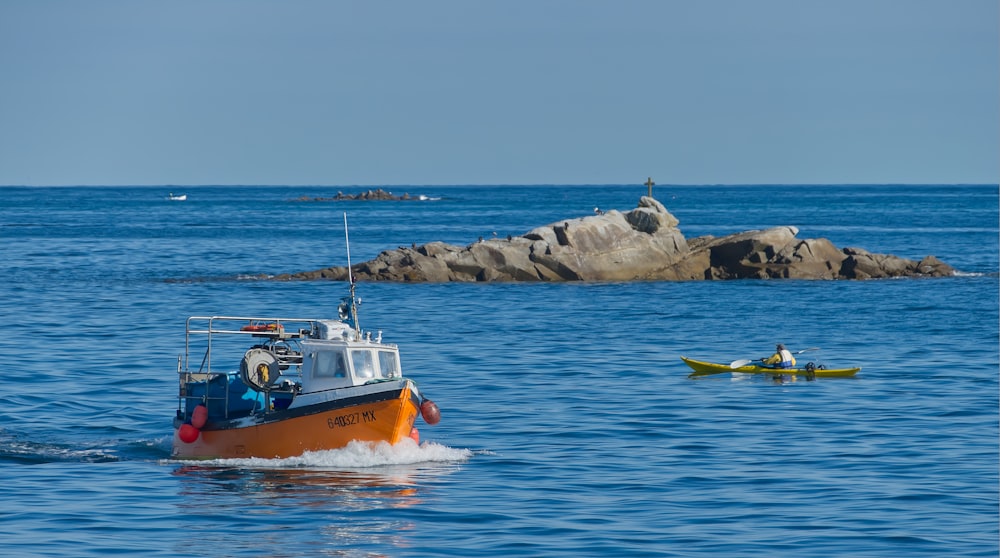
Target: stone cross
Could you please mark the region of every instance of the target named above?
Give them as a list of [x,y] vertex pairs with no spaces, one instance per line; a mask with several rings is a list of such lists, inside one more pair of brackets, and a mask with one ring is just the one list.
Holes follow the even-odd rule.
[[645,185],[647,186],[648,190],[648,196],[652,198],[652,186],[656,183],[652,181],[651,177],[648,177],[646,182]]

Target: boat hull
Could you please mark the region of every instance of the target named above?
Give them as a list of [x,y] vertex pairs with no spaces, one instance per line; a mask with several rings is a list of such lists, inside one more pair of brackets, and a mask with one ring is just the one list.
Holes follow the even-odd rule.
[[356,397],[352,397],[301,407],[262,413],[243,419],[209,422],[200,430],[196,439],[189,443],[182,440],[180,434],[181,421],[175,421],[172,457],[178,459],[275,458],[295,457],[309,451],[318,451],[342,448],[352,441],[396,443],[409,437],[419,411],[420,397],[407,381],[402,387]]
[[812,370],[806,370],[805,368],[777,369],[752,364],[733,369],[727,364],[710,363],[687,358],[682,356],[681,360],[687,364],[693,371],[689,376],[698,376],[727,373],[769,374],[774,375],[793,375],[807,377],[825,378],[834,377],[852,377],[862,369],[859,367],[854,368],[832,369],[819,368]]

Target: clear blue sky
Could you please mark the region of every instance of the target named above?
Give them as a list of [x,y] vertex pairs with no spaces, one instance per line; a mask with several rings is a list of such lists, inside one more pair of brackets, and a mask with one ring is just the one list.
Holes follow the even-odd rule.
[[506,0],[499,1],[174,0],[0,0],[0,185],[319,184],[325,185],[642,183],[648,175],[661,184],[824,183],[997,183],[1000,171],[1000,9],[997,0]]

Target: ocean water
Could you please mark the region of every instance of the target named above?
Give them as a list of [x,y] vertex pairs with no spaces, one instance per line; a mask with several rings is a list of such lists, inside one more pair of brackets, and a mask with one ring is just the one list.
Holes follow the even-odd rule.
[[[961,271],[957,277],[850,282],[769,281],[564,284],[359,284],[362,324],[400,345],[404,369],[442,409],[440,425],[420,425],[422,445],[358,446],[286,460],[242,460],[190,463],[169,460],[171,421],[176,404],[176,364],[189,314],[256,314],[331,317],[348,287],[343,282],[263,282],[255,277],[346,264],[343,219],[349,215],[351,262],[366,261],[386,249],[438,240],[461,245],[607,209],[630,210],[646,192],[645,186],[407,186],[389,190],[432,198],[405,202],[304,202],[297,199],[363,191],[350,187],[131,187],[2,188],[0,314],[4,404],[0,409],[0,466],[5,475],[0,523],[0,554],[7,556],[848,556],[996,556],[998,552],[998,381],[1000,345],[998,186],[656,186],[653,193],[677,217],[687,238],[794,224],[805,237],[917,259],[932,253]],[[820,347],[799,357],[830,366],[863,366],[857,378],[777,383],[758,377],[689,377],[679,355],[721,362],[765,356],[779,340],[793,350]],[[186,202],[166,201],[168,190],[189,195]]]

